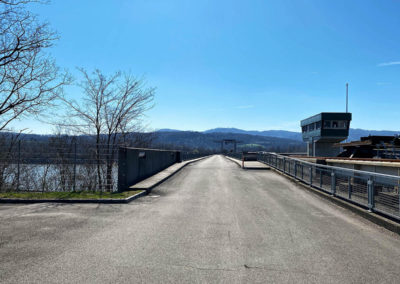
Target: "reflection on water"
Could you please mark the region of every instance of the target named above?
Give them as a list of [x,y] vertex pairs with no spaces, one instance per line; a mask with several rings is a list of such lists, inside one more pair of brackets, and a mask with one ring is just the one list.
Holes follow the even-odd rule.
[[0,165],[0,191],[13,191],[17,190],[24,191],[71,191],[75,189],[77,191],[91,191],[110,190],[117,191],[118,167],[117,162],[112,165],[112,172],[110,177],[107,181],[107,172],[106,165],[102,164],[99,168],[96,164],[79,165],[67,164],[21,164],[18,169],[18,164]]

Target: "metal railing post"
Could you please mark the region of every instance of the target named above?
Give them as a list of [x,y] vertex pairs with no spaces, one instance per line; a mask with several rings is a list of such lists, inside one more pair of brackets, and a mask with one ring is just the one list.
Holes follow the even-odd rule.
[[286,173],[286,160],[287,159],[283,158],[283,172]]
[[374,186],[373,182],[372,177],[369,177],[368,181],[367,181],[368,199],[368,211],[371,212],[373,211],[374,205]]
[[304,180],[304,166],[305,165],[301,164],[301,179]]
[[320,187],[322,190],[323,178],[323,173],[321,169],[320,170]]
[[352,187],[351,180],[351,176],[349,176],[348,179],[348,198],[351,199],[352,193]]
[[297,163],[298,162],[294,161],[294,177],[297,178]]
[[76,172],[77,156],[77,144],[75,141],[74,150],[74,158],[73,175],[73,191],[76,191]]
[[310,171],[309,175],[310,177],[310,181],[309,182],[310,186],[312,186],[313,174],[312,166],[310,166]]
[[336,194],[336,177],[334,171],[332,171],[331,174],[331,192],[332,196],[335,196]]

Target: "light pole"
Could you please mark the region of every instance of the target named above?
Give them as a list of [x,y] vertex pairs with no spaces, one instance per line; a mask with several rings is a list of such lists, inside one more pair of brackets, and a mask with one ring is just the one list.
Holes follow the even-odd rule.
[[348,111],[348,83],[346,83],[346,114]]

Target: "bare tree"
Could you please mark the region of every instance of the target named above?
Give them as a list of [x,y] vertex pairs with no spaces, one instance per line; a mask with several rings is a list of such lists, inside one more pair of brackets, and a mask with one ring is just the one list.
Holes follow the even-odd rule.
[[[78,134],[95,135],[96,145],[97,175],[99,189],[103,191],[103,187],[108,191],[112,189],[112,168],[116,153],[117,145],[125,141],[127,136],[140,129],[141,119],[146,111],[151,108],[155,90],[154,88],[146,88],[142,80],[136,78],[129,74],[124,74],[118,72],[110,76],[105,75],[99,70],[95,70],[91,75],[83,69],[79,69],[83,77],[83,81],[79,86],[84,90],[84,99],[80,102],[65,97],[64,95],[59,97],[66,107],[68,114],[68,121],[60,124],[72,129]],[[102,160],[106,163],[105,178],[103,178]]]
[[66,72],[61,73],[53,61],[45,52],[57,39],[55,32],[51,31],[47,23],[40,23],[35,15],[31,14],[25,6],[31,2],[43,2],[32,0],[0,0],[0,130],[4,130],[12,121],[30,114],[36,115],[40,113],[44,108],[49,106],[59,94],[62,86],[70,82],[70,78]]

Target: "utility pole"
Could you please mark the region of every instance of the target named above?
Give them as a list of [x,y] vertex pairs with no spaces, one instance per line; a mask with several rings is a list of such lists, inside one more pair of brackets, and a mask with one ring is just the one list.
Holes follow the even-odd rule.
[[[346,113],[348,113],[348,83],[346,83]],[[347,144],[348,139],[347,137],[345,141]],[[348,127],[349,129],[349,124]],[[348,123],[350,123],[349,121]]]
[[346,113],[348,113],[348,83],[346,83]]

